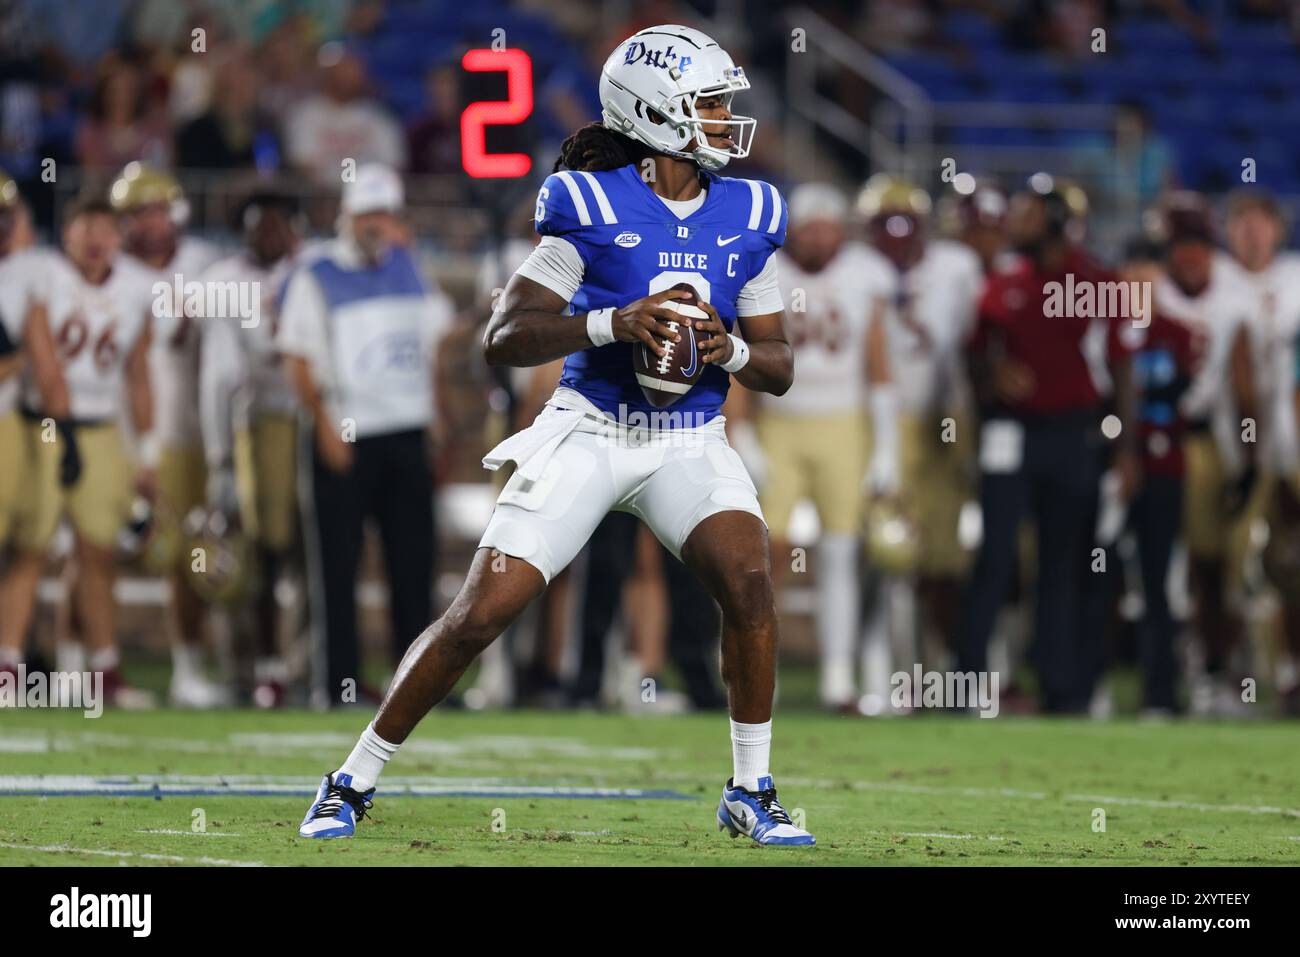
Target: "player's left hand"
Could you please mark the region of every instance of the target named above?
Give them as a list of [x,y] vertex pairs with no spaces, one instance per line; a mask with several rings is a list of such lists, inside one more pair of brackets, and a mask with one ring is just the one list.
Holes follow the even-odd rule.
[[1141,462],[1137,454],[1130,450],[1121,450],[1116,453],[1113,462],[1113,466],[1120,479],[1119,494],[1122,501],[1131,505],[1137,495],[1142,485],[1142,467]]
[[726,327],[715,308],[711,304],[701,302],[698,307],[707,314],[707,318],[692,320],[693,327],[710,333],[709,338],[697,340],[703,363],[721,364],[730,360],[734,351],[734,346],[727,331]]

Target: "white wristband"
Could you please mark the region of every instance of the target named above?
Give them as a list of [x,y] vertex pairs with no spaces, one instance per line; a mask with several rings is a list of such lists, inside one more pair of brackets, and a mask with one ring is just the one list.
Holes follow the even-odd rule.
[[733,334],[728,334],[733,346],[733,356],[725,363],[721,363],[719,367],[729,373],[734,374],[742,370],[748,362],[750,355],[749,347],[745,341]]
[[140,462],[143,467],[149,469],[157,469],[161,456],[161,439],[155,431],[139,435],[137,439],[137,450]]
[[594,346],[602,346],[614,342],[615,338],[612,328],[612,319],[614,311],[612,307],[587,312],[586,325],[587,333]]

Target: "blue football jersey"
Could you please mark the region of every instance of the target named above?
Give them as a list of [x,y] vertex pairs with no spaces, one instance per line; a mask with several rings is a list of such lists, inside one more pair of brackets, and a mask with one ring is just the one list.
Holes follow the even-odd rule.
[[[597,173],[563,171],[548,176],[539,193],[534,224],[540,235],[564,238],[576,248],[584,264],[583,282],[569,305],[575,316],[606,307],[618,307],[687,282],[717,311],[729,331],[735,326],[737,297],[746,283],[763,269],[772,253],[785,241],[787,207],[777,188],[764,182],[723,177],[705,172],[707,196],[702,206],[685,219],[679,219],[643,180],[634,165]],[[617,418],[635,411],[647,415],[660,411],[648,402],[633,373],[633,343],[620,341],[568,355],[559,384],[575,389],[603,411]],[[730,374],[710,363],[690,391],[665,410],[684,414],[670,418],[672,425],[705,422],[719,412],[730,383]]]

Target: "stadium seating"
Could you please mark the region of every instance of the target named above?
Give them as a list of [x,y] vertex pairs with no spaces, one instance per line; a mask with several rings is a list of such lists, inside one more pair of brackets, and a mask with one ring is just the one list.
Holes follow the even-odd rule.
[[[1216,47],[1204,50],[1187,30],[1167,22],[1138,20],[1119,23],[1112,30],[1107,51],[1071,65],[1050,56],[1007,49],[997,26],[977,14],[964,12],[946,17],[940,33],[952,45],[943,52],[912,51],[887,57],[890,64],[921,86],[938,102],[987,101],[1075,104],[1136,100],[1150,111],[1155,128],[1169,139],[1178,154],[1180,178],[1190,187],[1211,190],[1229,185],[1247,155],[1257,161],[1260,181],[1283,193],[1300,192],[1300,166],[1295,159],[1300,141],[1300,110],[1291,98],[1300,81],[1300,53],[1281,24],[1244,24],[1227,21],[1218,25]],[[946,139],[958,145],[1029,146],[1055,141],[1053,132],[970,126],[952,130]]]

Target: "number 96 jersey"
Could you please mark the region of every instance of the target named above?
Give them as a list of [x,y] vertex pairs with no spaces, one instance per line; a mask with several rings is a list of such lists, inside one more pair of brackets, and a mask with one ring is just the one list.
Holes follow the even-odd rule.
[[893,267],[880,253],[858,242],[845,242],[834,256],[819,272],[807,273],[784,253],[779,254],[780,286],[787,305],[787,328],[794,353],[796,376],[790,391],[778,399],[764,398],[765,405],[782,412],[803,415],[824,415],[862,410],[866,403],[866,334],[873,311],[878,306],[882,308],[893,290]]
[[[116,421],[123,409],[125,361],[147,327],[152,302],[151,277],[124,257],[119,257],[106,280],[99,286],[88,283],[70,260],[61,254],[51,254],[46,261],[46,267],[32,289],[31,298],[47,305],[49,326],[69,393],[72,419],[82,421],[105,422]],[[40,399],[33,381],[26,382],[25,400],[29,408],[40,410]]]
[[[787,219],[786,204],[773,185],[703,173],[705,193],[702,203],[690,210],[691,203],[668,204],[643,181],[636,165],[596,173],[564,171],[548,176],[539,194],[534,225],[548,249],[562,242],[570,282],[548,281],[526,265],[519,271],[567,297],[574,316],[608,307],[617,308],[685,282],[695,288],[702,300],[713,305],[729,331],[737,318],[782,311],[772,255],[784,240]],[[576,390],[615,419],[635,411],[651,416],[662,414],[646,398],[634,376],[632,343],[619,341],[568,355],[560,384]],[[684,425],[699,425],[719,414],[731,376],[710,363],[690,391],[670,407]]]

